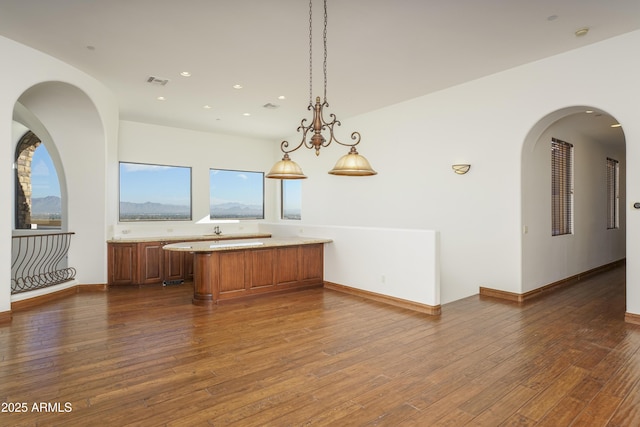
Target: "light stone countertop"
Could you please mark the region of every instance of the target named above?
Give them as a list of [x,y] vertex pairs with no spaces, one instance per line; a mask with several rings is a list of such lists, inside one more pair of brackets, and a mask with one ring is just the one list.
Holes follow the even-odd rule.
[[195,241],[175,243],[163,246],[163,249],[173,251],[196,252],[209,252],[218,251],[239,250],[257,248],[279,247],[327,243],[332,243],[331,239],[322,238],[300,237],[273,237],[269,238],[247,239],[239,239],[220,241],[211,240],[209,241]]
[[234,234],[223,234],[217,235],[213,234],[205,235],[175,236],[148,236],[126,237],[113,238],[108,240],[107,243],[128,243],[161,242],[181,242],[204,241],[224,241],[228,240],[260,238],[263,239],[273,236],[269,233],[236,233]]

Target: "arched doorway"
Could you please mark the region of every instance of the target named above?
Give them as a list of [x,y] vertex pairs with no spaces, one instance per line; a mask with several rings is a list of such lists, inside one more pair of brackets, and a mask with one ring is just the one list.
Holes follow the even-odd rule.
[[[619,166],[619,206],[624,208],[626,197],[626,145],[622,127],[611,127],[618,124],[614,117],[605,111],[589,106],[575,106],[555,111],[539,120],[529,133],[523,145],[522,160],[522,292],[526,293],[623,259],[626,255],[626,224],[625,209],[619,209],[619,220],[614,227],[609,227],[607,220],[607,159],[614,159]],[[566,141],[572,145],[574,153],[572,184],[574,230],[566,235],[552,235],[551,158],[551,139]]]

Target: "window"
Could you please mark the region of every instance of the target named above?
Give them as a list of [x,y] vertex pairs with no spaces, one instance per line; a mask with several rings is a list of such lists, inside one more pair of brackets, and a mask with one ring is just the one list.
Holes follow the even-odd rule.
[[44,144],[39,144],[33,153],[33,158],[31,166],[31,184],[32,188],[31,199],[31,225],[36,224],[38,228],[60,228],[61,224],[61,195],[58,177],[52,160]]
[[281,215],[282,219],[301,220],[301,180],[281,180],[281,192],[282,196]]
[[180,220],[191,220],[191,168],[186,167],[120,162],[119,203],[119,220],[123,222],[132,221],[157,221]]
[[264,173],[260,172],[214,169],[210,169],[210,219],[264,219]]
[[607,157],[606,162],[606,174],[607,196],[607,229],[614,229],[619,228],[619,161]]
[[551,147],[552,198],[552,236],[569,234],[573,234],[573,145],[563,141],[552,138]]
[[44,144],[32,131],[27,131],[18,142],[15,154],[15,229],[60,229],[62,225],[62,210],[61,193],[58,175],[52,159]]

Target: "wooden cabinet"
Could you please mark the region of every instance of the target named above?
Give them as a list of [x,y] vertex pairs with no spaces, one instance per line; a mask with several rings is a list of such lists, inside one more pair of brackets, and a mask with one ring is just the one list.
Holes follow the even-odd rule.
[[160,284],[166,282],[183,280],[188,281],[193,280],[193,254],[177,252],[163,251],[163,247],[167,242],[152,242],[122,243],[108,242],[108,285],[141,285]]
[[184,252],[184,275],[185,281],[193,281],[194,275],[194,253]]
[[293,289],[323,285],[323,244],[305,244],[305,245],[224,251],[196,252],[194,283],[194,304],[203,305],[221,301],[248,297],[266,293],[282,292]]
[[122,244],[108,244],[108,285],[131,285],[137,282],[138,275],[137,250],[137,244],[133,243],[126,243]]
[[160,242],[147,242],[143,243],[139,243],[138,246],[139,254],[138,254],[140,274],[140,284],[149,284],[162,283],[164,276],[164,263],[163,261],[164,253],[162,249],[163,244]]
[[162,251],[164,252],[163,257],[164,264],[163,268],[164,272],[164,280],[168,281],[185,280],[186,277],[185,272],[185,254],[180,252]]

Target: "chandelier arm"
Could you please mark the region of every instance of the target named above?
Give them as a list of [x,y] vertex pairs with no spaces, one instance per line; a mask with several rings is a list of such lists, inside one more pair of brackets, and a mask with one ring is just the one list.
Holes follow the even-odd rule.
[[281,151],[286,154],[297,150],[304,145],[305,147],[309,149],[313,148],[313,145],[307,141],[307,133],[312,129],[313,125],[305,126],[306,118],[301,120],[300,126],[298,126],[297,131],[302,133],[302,137],[300,141],[294,148],[288,149],[290,144],[288,141],[282,141],[280,145],[281,147]]
[[[351,135],[351,139],[355,141],[354,143],[350,144],[341,142],[335,138],[333,138],[333,141],[343,146],[354,147],[360,143],[361,137],[360,133],[356,131],[353,131]],[[333,136],[333,131],[332,133],[332,138]]]
[[337,139],[335,135],[333,127],[336,125],[341,126],[340,121],[336,120],[335,115],[331,114],[333,120],[330,124],[326,124],[325,128],[329,129],[330,135],[327,142],[324,146],[328,146],[331,142],[335,142],[340,145],[345,146],[353,147],[359,144],[361,139],[361,136],[359,132],[355,131],[351,134],[351,139],[355,141],[354,143],[344,143]]

